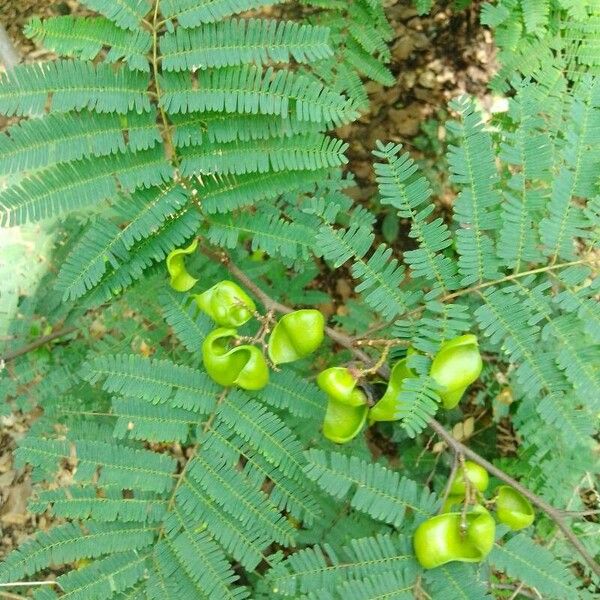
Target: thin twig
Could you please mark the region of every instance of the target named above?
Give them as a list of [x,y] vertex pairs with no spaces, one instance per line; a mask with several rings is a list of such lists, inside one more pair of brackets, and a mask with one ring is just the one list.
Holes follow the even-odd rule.
[[[453,453],[466,457],[483,467],[491,474],[508,484],[518,491],[534,505],[548,515],[563,533],[568,541],[577,551],[595,574],[600,576],[600,566],[565,522],[562,511],[554,507],[538,496],[509,475],[457,440],[436,419],[430,419],[428,424],[446,443]],[[228,255],[222,252],[218,255],[209,250],[202,250],[206,255],[221,262],[226,269],[241,283],[258,298],[265,307],[284,314],[291,313],[293,309],[274,300],[267,294],[251,279],[232,262]],[[352,337],[326,326],[325,332],[335,342],[351,351],[358,358],[366,364],[373,364],[373,359],[363,351],[355,347]],[[377,372],[385,378],[389,378],[390,371],[387,365],[382,365]],[[532,270],[530,273],[541,272],[548,269]],[[571,264],[579,264],[586,261],[575,261]]]
[[533,600],[540,600],[542,597],[534,591],[530,591],[522,588],[523,584],[521,582],[520,586],[516,586],[513,584],[494,584],[491,586],[493,590],[518,591],[518,595],[519,594],[524,597],[529,598]]
[[[534,275],[584,264],[592,265],[598,262],[598,258],[591,254],[579,260],[556,264],[547,265],[547,266],[511,274],[495,280],[477,284],[468,288],[464,288],[454,292],[444,295],[437,300],[442,303],[473,293],[479,293],[480,290],[510,282],[527,276]],[[410,318],[418,315],[423,312],[424,306],[420,306],[403,314],[403,318]]]
[[450,490],[452,486],[453,481],[456,476],[460,463],[459,458],[460,455],[457,453],[453,453],[453,463],[451,471],[444,490],[441,501],[439,512],[441,513],[446,502],[450,494]]
[[520,582],[516,587],[508,600],[515,600],[523,588],[524,587],[524,583],[522,582]]
[[357,346],[365,346],[369,347],[378,346],[390,347],[403,345],[406,346],[410,345],[410,341],[402,339],[376,338],[368,338],[364,337],[357,339],[353,339],[353,343]]
[[391,347],[394,343],[390,343],[385,346],[380,357],[371,367],[361,370],[359,375],[362,379],[367,375],[376,374],[382,366],[383,367],[387,360]]
[[563,516],[568,518],[569,517],[575,518],[579,517],[594,516],[600,515],[600,509],[591,509],[589,510],[575,511],[571,511],[565,510],[561,512]]
[[53,580],[51,581],[30,581],[24,582],[22,581],[16,582],[0,583],[0,588],[7,587],[28,587],[26,588],[34,587],[38,587],[55,586],[64,592],[62,585],[57,581]]
[[160,82],[159,63],[159,39],[158,35],[161,25],[159,18],[160,0],[155,0],[153,11],[152,23],[147,23],[150,25],[152,38],[152,50],[151,61],[152,75],[156,91],[155,94],[159,113],[162,124],[162,135],[167,156],[177,169],[179,166],[179,160],[172,137],[172,129],[164,108],[160,102],[162,91]]
[[1,357],[0,358],[0,364],[2,361],[7,362],[30,352],[54,340],[68,335],[77,331],[77,327],[69,327],[62,329],[41,337],[26,345],[14,351],[8,353]]

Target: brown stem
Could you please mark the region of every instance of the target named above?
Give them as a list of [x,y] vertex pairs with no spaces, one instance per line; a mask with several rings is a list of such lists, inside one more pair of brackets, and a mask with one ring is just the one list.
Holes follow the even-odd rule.
[[69,327],[62,329],[41,337],[26,345],[12,352],[6,354],[0,358],[0,362],[7,362],[32,351],[54,340],[68,335],[77,331],[76,327]]
[[23,600],[23,596],[4,591],[0,591],[0,597],[9,600]]
[[439,512],[441,512],[450,494],[450,490],[452,486],[453,481],[456,476],[460,463],[459,458],[460,455],[458,453],[454,453],[453,458],[453,463],[450,474],[447,481],[441,500]]
[[[510,485],[553,520],[569,542],[576,550],[596,575],[600,576],[600,566],[565,522],[563,516],[563,511],[554,507],[525,487],[506,473],[457,440],[436,419],[431,419],[428,424],[446,443],[453,453],[470,459],[486,469],[490,473],[506,483]],[[209,257],[222,263],[227,270],[241,283],[256,296],[267,309],[285,314],[290,313],[293,309],[274,300],[267,294],[251,279],[232,262],[228,255],[223,252],[218,255],[211,251],[203,249],[204,253]],[[351,351],[358,358],[367,364],[373,364],[372,358],[363,351],[355,347],[352,337],[326,326],[325,332],[335,342]],[[385,378],[389,377],[390,370],[386,365],[382,365],[377,371]]]
[[562,511],[563,516],[568,517],[575,517],[596,516],[600,515],[600,509],[589,509],[591,510],[573,511]]

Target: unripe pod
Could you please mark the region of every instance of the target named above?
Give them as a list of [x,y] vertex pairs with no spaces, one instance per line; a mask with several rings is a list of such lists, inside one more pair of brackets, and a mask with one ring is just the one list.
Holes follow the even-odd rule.
[[256,309],[256,305],[246,292],[235,283],[227,280],[223,280],[202,293],[194,296],[198,307],[222,327],[239,327],[248,321],[253,315]]
[[321,372],[317,377],[317,385],[331,398],[336,401],[349,406],[359,406],[366,403],[365,394],[360,390],[356,388],[358,382],[346,367],[332,367]]
[[322,429],[324,437],[336,443],[345,443],[351,441],[360,431],[365,423],[368,411],[366,404],[361,406],[349,406],[330,399],[327,408]]
[[166,259],[166,264],[168,272],[170,276],[170,284],[173,289],[179,292],[185,292],[189,290],[195,285],[198,280],[190,275],[186,269],[184,261],[184,256],[194,253],[198,245],[198,241],[196,238],[188,247],[176,249],[170,252]]
[[263,388],[267,385],[269,378],[269,370],[263,354],[257,347],[250,345],[245,345],[229,348],[230,341],[235,338],[237,333],[236,329],[219,328],[212,331],[205,339],[202,346],[202,353],[204,366],[209,376],[217,383],[224,386],[231,386],[236,385],[247,390],[258,390]]
[[321,312],[313,309],[303,309],[284,315],[275,326],[268,342],[268,351],[271,361],[275,364],[287,363],[304,358],[316,350],[321,344],[324,338],[324,331],[325,321]]
[[407,358],[403,358],[395,364],[391,373],[386,391],[381,398],[369,412],[369,419],[371,422],[380,421],[394,421],[399,418],[397,415],[401,400],[400,394],[405,380],[414,377],[414,373],[406,366]]
[[361,390],[356,388],[358,382],[346,367],[332,367],[321,372],[317,378],[317,383],[321,389],[327,393],[329,400],[323,426],[323,435],[332,441],[338,443],[345,443],[351,440],[359,433],[365,423],[368,411],[366,395]]
[[462,533],[461,528],[462,514],[458,512],[441,514],[431,518],[420,524],[414,534],[413,543],[416,556],[420,564],[427,569],[435,568],[452,561],[469,562],[480,562],[490,553],[495,537],[495,521],[484,507],[478,505],[465,515],[466,531]]
[[457,496],[464,496],[466,493],[466,487],[465,476],[473,488],[480,492],[484,492],[487,488],[489,484],[489,476],[486,470],[478,464],[471,461],[465,461],[463,466],[458,469],[451,485],[450,494]]
[[468,386],[478,378],[482,369],[482,360],[479,351],[476,335],[468,334],[453,339],[443,343],[439,351],[432,361],[430,372],[431,376],[441,388],[439,393],[443,406],[447,409],[455,408]]
[[513,488],[504,484],[496,490],[497,495],[496,504],[496,514],[499,521],[507,525],[514,531],[525,528],[532,524],[535,518],[535,514],[532,505],[523,495]]

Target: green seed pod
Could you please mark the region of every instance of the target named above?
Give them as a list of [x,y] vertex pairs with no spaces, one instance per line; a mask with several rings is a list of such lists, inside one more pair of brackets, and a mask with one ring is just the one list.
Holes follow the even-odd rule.
[[442,507],[441,513],[458,512],[461,508],[464,501],[464,496],[449,495]]
[[366,421],[368,410],[366,404],[359,406],[351,406],[336,401],[330,398],[328,404],[322,429],[324,437],[336,443],[346,443],[353,439],[360,432]]
[[489,484],[489,476],[486,470],[481,466],[471,461],[465,461],[464,466],[458,469],[451,485],[450,491],[451,495],[462,496],[466,495],[466,488],[465,477],[468,479],[472,486],[474,488],[480,492],[484,492],[487,488]]
[[439,351],[431,363],[430,376],[440,385],[441,389],[439,393],[443,406],[447,409],[455,408],[468,386],[478,378],[482,369],[482,360],[479,351],[476,335],[468,334],[453,339],[443,343]]
[[525,528],[532,524],[535,518],[534,510],[530,502],[519,492],[510,486],[504,485],[495,490],[497,494],[496,505],[496,514],[499,521],[507,525],[514,531]]
[[314,352],[321,344],[324,338],[325,319],[320,311],[312,309],[303,309],[285,315],[277,322],[269,339],[268,346],[268,353],[271,360],[274,364],[279,364],[291,362],[304,358]]
[[360,406],[366,403],[366,398],[364,393],[360,390],[356,389],[357,381],[347,368],[343,367],[333,367],[320,372],[317,378],[317,385],[331,398],[336,401],[349,406]]
[[366,422],[368,411],[366,394],[356,387],[358,382],[346,367],[332,367],[321,372],[317,378],[317,383],[320,388],[327,393],[329,400],[323,426],[323,435],[328,439],[337,443],[345,443],[356,437]]
[[198,307],[222,327],[239,327],[248,321],[256,310],[256,306],[252,299],[247,295],[245,291],[232,281],[225,280],[216,284],[204,292],[194,297]]
[[184,257],[196,251],[199,242],[196,238],[188,247],[176,249],[170,252],[166,259],[166,264],[168,272],[170,276],[170,284],[173,289],[179,292],[185,292],[189,290],[195,285],[198,280],[190,275],[186,269],[184,261]]
[[250,345],[241,345],[233,348],[229,347],[231,340],[235,338],[238,333],[235,329],[219,328],[212,331],[203,342],[202,351],[204,366],[208,374],[215,382],[226,387],[236,385],[247,390],[258,390],[263,388],[267,385],[269,378],[269,370],[263,354],[257,347]]
[[401,402],[401,394],[403,385],[406,379],[414,377],[414,373],[406,366],[407,358],[403,358],[396,363],[392,370],[386,391],[381,398],[369,412],[369,419],[371,422],[382,421],[394,421],[398,419],[397,413]]
[[420,564],[427,569],[435,568],[452,561],[469,562],[480,562],[490,553],[495,537],[495,521],[483,506],[476,506],[465,516],[466,524],[466,533],[461,532],[461,522],[462,516],[460,512],[440,514],[420,524],[413,537],[413,544],[416,556]]

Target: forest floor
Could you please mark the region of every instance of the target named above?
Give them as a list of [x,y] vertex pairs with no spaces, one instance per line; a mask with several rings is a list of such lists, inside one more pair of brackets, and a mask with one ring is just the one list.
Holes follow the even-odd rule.
[[[375,190],[371,154],[377,139],[402,143],[428,166],[428,175],[435,180],[433,184],[442,210],[452,203],[453,193],[442,179],[442,169],[435,166],[441,160],[444,135],[445,109],[449,100],[465,92],[476,96],[487,110],[491,109],[495,100],[488,93],[486,86],[495,68],[494,52],[491,34],[478,25],[479,2],[474,2],[470,10],[454,13],[447,8],[436,8],[430,16],[419,17],[408,0],[388,0],[388,14],[396,34],[392,44],[392,69],[397,79],[396,85],[390,88],[370,83],[371,110],[356,123],[341,128],[337,134],[349,143],[349,170],[355,175],[358,185],[352,193],[357,200],[366,201],[373,197]],[[48,516],[30,516],[25,509],[32,487],[28,472],[16,469],[13,464],[13,449],[39,413],[15,410],[0,418],[0,559],[34,531],[47,529],[50,524]],[[57,1],[37,0],[0,0],[0,20],[24,61],[33,62],[50,58],[51,54],[37,48],[22,35],[22,28],[32,16],[48,16],[83,12],[74,0]],[[18,232],[2,233],[5,246],[18,246],[29,252],[21,254],[27,260],[41,261],[41,255],[31,256],[40,246],[28,244],[27,236],[39,236],[42,232]],[[329,284],[342,302],[351,294],[351,283],[344,280],[342,270]],[[7,127],[7,120],[0,120],[0,129]]]

